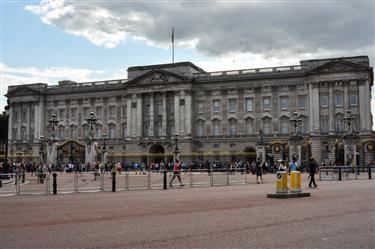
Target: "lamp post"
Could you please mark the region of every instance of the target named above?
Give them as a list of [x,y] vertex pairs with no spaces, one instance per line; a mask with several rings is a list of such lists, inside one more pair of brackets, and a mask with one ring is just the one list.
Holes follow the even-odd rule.
[[40,136],[40,159],[41,163],[44,163],[44,136]]
[[179,159],[178,158],[178,154],[180,153],[180,151],[178,147],[178,136],[180,135],[176,134],[175,137],[174,141],[175,139],[175,150],[174,148],[175,160]]
[[6,117],[6,131],[7,131],[5,135],[5,160],[3,166],[3,172],[1,173],[5,173],[5,174],[9,172],[8,155],[8,145],[9,141],[8,137],[9,121],[9,113],[10,105],[6,105],[5,107]]
[[87,140],[88,150],[88,154],[90,154],[90,161],[95,160],[95,157],[92,157],[91,152],[91,144],[93,140],[93,129],[98,119],[95,115],[94,112],[90,112],[90,114],[88,118],[86,120],[90,127],[89,134],[89,138]]
[[301,146],[301,142],[303,139],[303,138],[299,130],[300,126],[301,122],[302,124],[302,119],[298,118],[298,113],[296,112],[293,113],[293,117],[294,118],[290,119],[290,122],[294,128],[294,131],[290,133],[289,142],[290,140],[290,151],[292,158],[296,158],[300,162],[301,159],[299,155],[300,154],[298,150],[299,150],[299,146]]
[[59,125],[58,124],[58,120],[56,119],[56,115],[54,114],[52,114],[51,117],[48,122],[49,122],[49,127],[52,128],[52,140],[55,139],[55,126]]
[[353,132],[352,125],[352,120],[354,119],[351,114],[351,110],[347,110],[346,115],[343,119],[345,121],[346,125],[344,139],[346,146],[346,161],[346,165],[349,165],[353,163],[355,154],[355,148],[353,148],[355,145],[357,141],[357,135]]
[[94,112],[91,112],[88,118],[86,119],[89,125],[90,125],[90,129],[89,134],[91,140],[93,136],[93,130],[94,126],[96,123],[98,119],[95,115]]
[[103,138],[102,156],[103,154],[102,159],[103,164],[105,164],[105,160],[106,146],[106,134],[103,134],[102,136]]
[[335,142],[335,164],[337,167],[338,163],[338,141],[336,137]]

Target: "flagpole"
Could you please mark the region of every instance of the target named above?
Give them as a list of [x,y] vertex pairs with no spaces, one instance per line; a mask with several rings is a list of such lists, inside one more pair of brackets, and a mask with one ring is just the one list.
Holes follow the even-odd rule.
[[172,64],[174,64],[174,27],[172,27]]

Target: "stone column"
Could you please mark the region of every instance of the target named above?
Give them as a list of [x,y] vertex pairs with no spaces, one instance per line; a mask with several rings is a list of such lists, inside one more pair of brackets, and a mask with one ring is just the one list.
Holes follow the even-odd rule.
[[163,109],[162,118],[162,135],[164,138],[167,134],[167,101],[166,96],[167,98],[167,92],[163,92],[162,95],[162,111]]
[[39,100],[39,105],[38,109],[39,113],[39,116],[37,117],[39,121],[39,125],[38,129],[39,129],[38,133],[38,137],[43,136],[46,138],[48,137],[45,134],[45,115],[46,111],[44,110],[45,106],[44,103],[44,99],[43,98]]
[[142,97],[144,96],[141,94],[137,94],[137,114],[136,118],[137,122],[136,136],[138,137],[142,137],[143,135],[143,101]]
[[310,122],[311,132],[316,134],[320,132],[319,126],[320,128],[319,121],[319,110],[320,106],[319,97],[319,87],[318,83],[310,83],[309,87],[310,103]]
[[179,102],[180,98],[179,96],[179,92],[175,92],[174,103],[174,107],[175,121],[174,119],[175,123],[175,129],[174,134],[170,134],[172,135],[175,135],[180,133],[179,124]]
[[186,93],[185,98],[185,130],[186,136],[189,136],[189,138],[192,134],[192,120],[191,122],[192,114],[192,99],[191,92],[184,92]]
[[155,111],[154,104],[154,93],[150,93],[150,111],[149,109],[150,117],[149,134],[149,136],[153,137],[155,133],[154,132],[155,123],[154,118]]
[[41,135],[40,134],[40,129],[39,125],[40,127],[39,118],[39,102],[36,102],[34,106],[34,140],[39,140]]
[[13,138],[12,134],[13,128],[13,117],[14,105],[11,105],[9,110],[9,114],[8,129],[8,141],[12,141],[10,140],[15,139],[17,138]]
[[370,115],[371,117],[370,104],[370,90],[367,79],[366,81],[359,82],[359,87],[358,85],[359,93],[359,104],[360,118],[359,116],[360,124],[360,130],[364,130],[367,131],[371,130],[371,122]]
[[[335,128],[335,98],[333,90],[334,90],[334,82],[329,82],[328,86],[329,88],[329,94],[328,98],[329,104],[329,132],[334,132]],[[319,101],[318,103],[316,103],[314,104],[320,105]]]
[[128,95],[127,100],[127,115],[126,119],[127,117],[126,123],[127,121],[127,133],[126,135],[127,139],[130,139],[132,132],[131,133],[132,129],[131,119],[132,113],[132,108],[131,104],[132,106],[131,96]]
[[321,162],[321,142],[319,137],[312,137],[311,140],[311,150],[312,156],[318,163],[319,165]]

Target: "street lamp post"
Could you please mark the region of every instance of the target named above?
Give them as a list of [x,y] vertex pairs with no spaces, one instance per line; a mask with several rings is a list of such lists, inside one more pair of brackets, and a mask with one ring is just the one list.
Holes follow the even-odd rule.
[[58,124],[58,120],[56,119],[56,115],[54,114],[52,114],[50,119],[49,120],[49,127],[53,128],[52,129],[52,140],[55,139],[55,128]]
[[40,136],[40,159],[41,163],[44,163],[44,136]]
[[289,138],[290,144],[291,145],[289,149],[292,156],[292,158],[296,158],[299,162],[301,159],[298,150],[300,149],[297,147],[301,146],[301,142],[303,139],[303,138],[299,129],[302,122],[302,119],[298,118],[298,113],[296,112],[293,113],[293,117],[291,120],[290,118],[290,122],[294,128],[294,131],[291,133]]
[[[98,119],[95,115],[94,112],[90,112],[90,114],[88,118],[86,120],[90,127],[89,134],[89,138],[87,140],[88,150],[89,155],[90,153],[90,157],[92,156],[91,153],[91,144],[93,140],[93,129]],[[95,160],[95,156],[94,158],[89,159],[91,160]]]
[[346,165],[350,165],[353,163],[355,154],[355,148],[353,148],[355,145],[357,141],[357,135],[353,132],[352,125],[352,120],[354,120],[354,119],[351,114],[351,110],[347,110],[346,115],[343,119],[345,121],[347,129],[345,129],[344,142],[345,140],[346,148],[346,161]]
[[178,136],[180,135],[176,134],[175,137],[174,141],[175,139],[175,150],[174,148],[175,160],[179,159],[178,158],[178,154],[180,153],[180,151],[178,147]]
[[105,160],[106,146],[106,134],[103,134],[102,137],[103,137],[103,141],[102,154],[102,160],[103,164],[105,164]]

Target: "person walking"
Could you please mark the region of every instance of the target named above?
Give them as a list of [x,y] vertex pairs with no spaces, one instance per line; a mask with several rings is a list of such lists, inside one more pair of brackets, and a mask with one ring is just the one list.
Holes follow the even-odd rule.
[[256,180],[258,185],[260,183],[258,179],[259,176],[262,182],[263,184],[264,182],[262,178],[262,164],[260,159],[258,159],[258,161],[256,163]]
[[173,166],[173,175],[172,179],[171,179],[169,184],[171,188],[173,187],[172,182],[173,184],[174,179],[177,177],[180,183],[180,186],[185,186],[182,183],[180,173],[181,168],[180,163],[176,158],[174,165]]
[[314,158],[311,157],[309,163],[309,175],[310,179],[309,186],[311,189],[313,184],[314,186],[315,189],[318,186],[315,181],[315,175],[317,172],[317,165],[314,159]]

